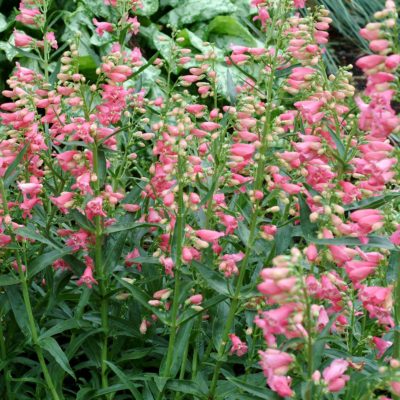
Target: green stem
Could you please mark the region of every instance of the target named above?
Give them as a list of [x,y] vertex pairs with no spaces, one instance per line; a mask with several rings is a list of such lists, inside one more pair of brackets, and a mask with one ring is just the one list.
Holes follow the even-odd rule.
[[1,358],[5,364],[3,368],[4,372],[5,387],[6,393],[6,400],[11,400],[13,399],[10,382],[10,372],[8,368],[8,364],[6,360],[7,356],[6,347],[5,336],[4,338],[3,324],[1,318],[0,319],[0,350]]
[[[172,304],[170,332],[166,361],[161,375],[166,378],[170,376],[170,371],[175,353],[175,345],[178,325],[177,323],[177,319],[179,307],[180,289],[181,284],[180,271],[182,263],[182,248],[184,233],[184,210],[183,189],[182,176],[183,178],[182,163],[182,157],[178,154],[178,198],[178,206],[175,230],[176,228],[176,257],[174,271],[175,278],[174,295]],[[157,400],[161,400],[163,397],[163,390],[158,395]]]
[[[95,216],[95,269],[99,284],[99,289],[101,300],[100,309],[102,329],[103,329],[103,338],[101,348],[101,378],[102,388],[104,389],[108,388],[107,366],[108,348],[108,338],[109,328],[108,309],[107,286],[102,254],[103,236],[102,216]],[[93,150],[93,166],[95,174],[97,175],[97,179],[95,183],[95,194],[100,195],[99,167],[98,158],[98,149],[96,143]],[[108,395],[105,395],[107,399],[112,398]]]
[[[48,370],[40,345],[38,333],[34,318],[29,295],[29,291],[26,274],[23,270],[21,258],[18,249],[15,253],[21,285],[24,304],[27,313],[29,326],[32,338],[32,342],[40,364],[47,385],[54,400],[60,400],[60,399]],[[9,215],[8,203],[3,180],[0,178],[0,191],[3,205],[4,215]],[[14,243],[17,243],[14,232],[8,225],[6,227],[7,233],[11,236]]]

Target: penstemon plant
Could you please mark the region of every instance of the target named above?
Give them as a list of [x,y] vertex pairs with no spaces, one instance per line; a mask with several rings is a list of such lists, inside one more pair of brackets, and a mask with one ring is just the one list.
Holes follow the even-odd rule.
[[[105,40],[95,77],[80,72],[80,34],[59,50],[48,0],[22,0],[17,19],[32,36],[19,29],[14,32],[15,47],[35,54],[35,68],[16,64],[3,96],[10,100],[0,105],[0,246],[1,256],[0,293],[0,392],[3,399],[124,399],[149,400],[176,399],[233,400],[290,398],[306,400],[400,399],[400,204],[398,155],[400,120],[394,108],[399,98],[398,68],[400,64],[398,17],[395,3],[391,0],[359,34],[367,41],[372,52],[356,61],[366,78],[366,89],[358,94],[352,84],[352,65],[339,68],[336,75],[329,75],[323,60],[331,18],[323,6],[306,7],[305,0],[252,0],[257,47],[233,44],[229,53],[171,26],[172,36],[160,36],[163,51],[145,61],[139,48],[131,46],[132,38],[140,34],[140,21],[135,14],[144,5],[138,0],[103,0],[112,11],[108,22],[93,18],[97,34]],[[160,91],[148,90],[143,77],[149,68],[157,72]]]

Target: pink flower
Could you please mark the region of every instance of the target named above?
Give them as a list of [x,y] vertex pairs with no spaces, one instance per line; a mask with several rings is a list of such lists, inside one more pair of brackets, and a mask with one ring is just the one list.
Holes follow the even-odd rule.
[[398,224],[397,229],[390,237],[390,240],[394,245],[399,246],[400,246],[400,224],[399,226]]
[[78,286],[80,286],[84,284],[89,288],[91,289],[92,288],[92,284],[96,284],[97,286],[98,282],[94,279],[93,274],[93,272],[91,266],[87,266],[83,274],[77,282]]
[[240,252],[239,253],[233,254],[227,254],[222,256],[222,261],[219,265],[219,270],[223,272],[224,272],[226,278],[227,277],[228,278],[233,275],[237,275],[239,271],[238,270],[236,263],[240,261],[244,258],[244,253]]
[[16,47],[28,47],[32,44],[33,40],[33,38],[29,36],[24,33],[19,32],[15,30],[14,31],[14,42]]
[[394,394],[398,396],[400,395],[400,382],[396,381],[391,381],[393,382],[390,382],[391,389]]
[[88,202],[85,209],[86,215],[88,219],[93,220],[94,217],[99,216],[105,217],[108,215],[103,211],[102,204],[103,206],[103,201],[102,197],[96,197]]
[[203,296],[200,294],[195,294],[197,295],[192,295],[192,296],[188,298],[188,302],[195,305],[199,305],[201,304],[203,300]]
[[267,382],[271,390],[275,391],[279,396],[284,397],[292,397],[294,394],[293,390],[291,390],[290,386],[291,382],[291,378],[287,376],[284,376],[270,375],[267,380]]
[[229,337],[232,343],[232,348],[231,346],[230,353],[231,355],[235,353],[236,353],[238,357],[240,357],[247,353],[248,348],[246,343],[241,341],[239,337],[234,334],[229,334]]
[[265,351],[258,351],[261,358],[260,364],[266,376],[271,374],[281,376],[286,375],[291,365],[294,361],[294,357],[287,353],[283,352],[279,350],[270,348]]
[[306,3],[306,0],[294,0],[294,6],[297,8],[304,8]]
[[373,337],[373,342],[375,345],[378,351],[377,358],[381,358],[386,351],[392,344],[392,342],[384,340],[384,339],[377,337]]
[[94,24],[97,28],[96,27],[96,32],[99,36],[103,36],[104,32],[112,32],[113,30],[113,26],[111,23],[107,22],[99,22],[96,18],[92,18],[94,19],[92,20]]
[[225,236],[226,235],[222,232],[212,231],[214,230],[201,229],[203,230],[198,230],[195,232],[196,236],[200,238],[202,240],[209,242],[213,242],[217,240],[221,237]]
[[160,262],[164,267],[166,275],[168,275],[172,277],[174,276],[173,270],[174,266],[174,263],[171,257],[167,257],[161,256],[160,258]]
[[56,197],[51,196],[50,199],[60,210],[62,213],[66,214],[68,213],[68,209],[71,208],[74,203],[74,193],[72,192],[62,192],[60,196]]
[[128,18],[127,22],[130,24],[130,32],[131,32],[135,35],[137,35],[139,33],[140,27],[140,23],[137,18],[136,16],[134,17]]
[[325,368],[322,375],[324,380],[327,385],[330,392],[337,392],[343,389],[346,383],[350,378],[348,375],[344,375],[349,365],[347,361],[343,359],[335,359],[329,367]]
[[142,268],[142,264],[133,260],[136,260],[134,259],[140,257],[140,254],[138,249],[136,248],[134,248],[134,250],[126,255],[125,260],[125,265],[128,267],[132,267],[130,266],[136,265],[137,268],[139,272],[140,272]]

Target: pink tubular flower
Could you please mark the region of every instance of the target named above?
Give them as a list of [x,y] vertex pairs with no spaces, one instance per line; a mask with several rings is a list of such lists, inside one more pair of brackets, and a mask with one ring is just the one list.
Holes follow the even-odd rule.
[[232,343],[232,348],[231,346],[230,353],[231,355],[235,353],[239,357],[240,357],[247,353],[248,348],[246,343],[241,341],[239,337],[234,334],[229,334],[229,337]]
[[324,369],[323,374],[323,381],[327,384],[329,392],[337,392],[343,389],[346,383],[350,378],[348,375],[344,375],[349,365],[347,361],[343,359],[337,359],[332,362],[330,366]]
[[275,391],[279,396],[284,397],[292,397],[294,394],[293,390],[290,387],[291,382],[291,378],[287,376],[270,375],[267,379],[267,382],[271,390]]
[[201,229],[203,230],[198,230],[195,232],[196,236],[200,238],[202,240],[209,242],[213,242],[226,235],[222,232],[212,231],[214,230]]
[[29,36],[24,33],[19,32],[15,30],[14,31],[14,42],[16,47],[29,47],[33,42],[33,38]]
[[103,206],[103,201],[102,197],[96,197],[88,202],[85,209],[86,215],[88,219],[93,220],[94,217],[99,216],[105,217],[108,215],[103,211],[102,204]]
[[93,18],[93,22],[96,27],[96,32],[99,36],[103,36],[104,32],[112,32],[113,30],[113,26],[111,23],[107,22],[100,22],[95,18]]
[[68,209],[71,208],[74,203],[74,193],[72,192],[63,192],[57,197],[51,196],[50,199],[60,210],[62,213],[66,214],[68,213]]
[[306,0],[294,0],[294,6],[297,8],[304,8],[306,3]]
[[125,258],[125,265],[128,267],[132,267],[130,266],[136,265],[137,268],[139,272],[140,272],[142,268],[142,264],[133,260],[136,260],[134,259],[140,257],[140,254],[138,249],[136,247],[132,252],[128,253]]
[[220,264],[219,265],[219,270],[223,272],[224,272],[225,277],[229,278],[233,275],[237,275],[239,271],[237,267],[236,263],[240,261],[244,258],[244,253],[240,252],[239,253],[233,254],[227,254],[222,256],[222,260]]
[[93,271],[91,266],[87,266],[83,274],[77,282],[78,286],[80,286],[84,284],[89,288],[91,289],[92,288],[92,284],[96,284],[97,286],[98,282],[94,279],[93,275]]
[[375,345],[375,346],[378,351],[377,358],[381,358],[388,348],[391,347],[392,343],[392,342],[384,340],[384,339],[377,337],[373,337],[372,340]]
[[194,305],[199,305],[201,304],[203,300],[203,296],[200,294],[195,294],[197,295],[192,295],[192,296],[188,298],[188,302]]
[[400,225],[398,225],[396,231],[390,236],[390,240],[394,245],[399,246],[400,246]]

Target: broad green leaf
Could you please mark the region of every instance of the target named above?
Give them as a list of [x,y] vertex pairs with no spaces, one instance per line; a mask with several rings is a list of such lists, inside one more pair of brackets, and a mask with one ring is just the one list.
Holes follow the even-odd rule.
[[336,148],[340,156],[343,160],[344,162],[345,151],[345,147],[342,141],[335,131],[328,126],[327,126],[331,137],[334,142],[336,146]]
[[84,324],[74,319],[66,319],[68,320],[63,320],[59,322],[55,325],[40,335],[39,340],[54,336],[55,335],[64,332],[64,331],[78,328],[82,328]]
[[80,227],[89,232],[90,232],[94,233],[95,229],[95,228],[92,222],[83,214],[75,209],[71,210],[68,215],[71,219],[73,221],[77,223]]
[[46,337],[39,340],[40,347],[47,351],[55,360],[60,367],[66,372],[74,378],[75,378],[75,375],[71,368],[67,357],[55,339],[51,337]]
[[300,206],[300,219],[302,230],[304,234],[305,239],[306,238],[314,236],[315,232],[318,226],[310,221],[310,216],[311,212],[309,207],[303,195],[300,194],[298,197]]
[[156,315],[162,321],[166,324],[168,325],[169,324],[166,318],[166,314],[164,312],[160,311],[155,307],[152,306],[147,302],[152,299],[144,292],[135,286],[125,281],[116,275],[114,275],[114,276],[119,283],[127,289],[129,290],[129,291],[132,295],[141,305],[149,310]]
[[173,392],[178,392],[186,394],[195,396],[199,398],[205,398],[205,393],[202,392],[200,387],[198,383],[196,381],[178,380],[169,380],[167,383],[166,388],[175,391]]
[[227,44],[238,42],[237,44],[242,44],[253,47],[258,46],[254,38],[250,33],[247,28],[240,23],[235,17],[231,16],[217,16],[209,23],[207,32],[206,33],[206,40],[219,44],[218,42],[223,36],[227,36],[228,40]]
[[201,304],[202,309],[201,311],[197,311],[193,309],[189,309],[184,312],[179,318],[178,321],[178,325],[184,324],[184,323],[214,306],[218,304],[227,299],[227,295],[219,294],[206,301]]
[[218,15],[232,13],[236,11],[236,6],[229,0],[184,0],[178,3],[180,4],[169,12],[166,16],[161,19],[161,22],[165,22],[178,27],[196,22],[209,20]]
[[27,143],[18,154],[14,160],[9,166],[6,171],[3,178],[5,187],[6,188],[11,184],[16,176],[15,171],[16,173],[16,171],[20,165],[23,158],[29,146],[29,144]]
[[109,361],[107,361],[107,364],[113,372],[117,375],[120,380],[127,388],[131,393],[134,399],[138,400],[142,400],[143,398],[138,390],[135,386],[129,379],[127,375],[119,368],[116,365]]
[[388,269],[386,275],[386,280],[389,285],[394,283],[398,279],[398,275],[400,266],[400,251],[392,251],[390,255],[388,265]]
[[5,290],[7,294],[8,300],[14,315],[16,321],[22,333],[26,336],[30,336],[31,334],[28,318],[22,295],[19,286],[6,286]]
[[4,41],[0,41],[0,50],[3,50],[5,54],[8,61],[12,61],[16,56],[18,53],[14,46],[12,45],[8,42]]
[[171,368],[168,374],[171,378],[175,378],[181,366],[186,347],[190,339],[191,334],[194,322],[194,320],[192,319],[180,327],[178,332],[174,349],[174,356]]
[[194,260],[192,263],[193,266],[206,282],[212,288],[218,293],[223,294],[229,296],[230,294],[227,288],[227,279],[220,274],[211,269],[204,265]]
[[237,96],[236,87],[233,81],[232,76],[229,69],[227,69],[227,88],[228,96],[229,100],[232,105],[236,104],[236,100]]
[[244,390],[244,391],[253,395],[260,399],[266,400],[270,399],[272,400],[276,398],[273,392],[265,388],[260,388],[255,385],[244,382],[240,379],[231,377],[227,377],[228,380],[240,389]]
[[28,265],[28,278],[30,279],[40,272],[55,261],[60,258],[61,258],[72,251],[68,248],[64,248],[66,249],[55,250],[45,253],[34,259]]
[[54,243],[48,239],[38,233],[31,227],[24,227],[17,229],[16,233],[24,238],[34,240],[44,244],[46,244],[58,250],[60,250],[60,248]]
[[215,312],[212,327],[212,338],[215,348],[219,349],[222,344],[223,336],[224,332],[226,328],[226,323],[230,309],[230,305],[228,301],[225,301],[218,304]]
[[7,29],[8,24],[7,21],[6,17],[2,14],[0,12],[0,32],[2,32]]
[[0,287],[14,285],[20,283],[18,276],[10,274],[5,274],[7,275],[0,275]]
[[152,15],[157,12],[157,11],[159,7],[159,0],[141,0],[141,5],[142,6],[137,9],[136,14],[146,16],[148,16]]
[[347,211],[355,210],[360,209],[367,208],[371,208],[373,209],[378,208],[386,204],[392,200],[400,197],[400,193],[398,192],[390,192],[388,193],[380,196],[376,196],[346,205],[342,207]]
[[118,224],[109,226],[105,229],[105,233],[108,234],[120,232],[130,230],[141,228],[154,227],[162,227],[162,225],[154,223],[136,222],[132,223],[130,223],[125,225],[121,224],[121,225]]
[[313,237],[306,236],[305,239],[311,242],[316,244],[327,245],[335,245],[358,246],[364,246],[379,247],[391,250],[395,248],[395,247],[388,239],[384,237],[374,236],[368,236],[368,243],[363,243],[357,238],[351,237],[347,237],[328,239],[320,239]]

